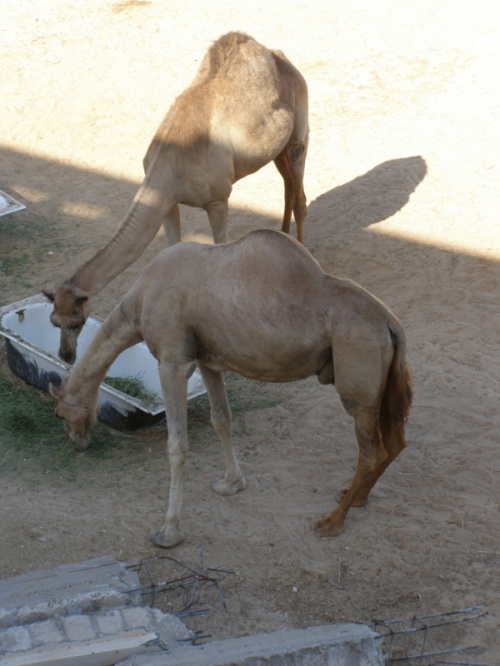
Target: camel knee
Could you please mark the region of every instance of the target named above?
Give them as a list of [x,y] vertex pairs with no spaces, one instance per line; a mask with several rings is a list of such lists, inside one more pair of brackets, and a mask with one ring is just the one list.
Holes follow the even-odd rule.
[[406,447],[406,440],[405,438],[404,427],[398,426],[394,426],[391,422],[387,423],[381,419],[381,427],[382,439],[384,446],[388,453],[392,462]]
[[305,144],[303,141],[299,141],[299,142],[292,144],[288,147],[288,153],[290,160],[293,165],[297,164],[305,154]]
[[217,433],[224,432],[229,430],[231,426],[231,416],[230,412],[223,409],[211,410],[211,421],[212,425]]
[[175,436],[169,436],[167,448],[168,456],[171,467],[184,465],[187,456],[188,450],[188,443],[184,438],[180,438]]
[[359,466],[361,475],[365,477],[373,473],[388,459],[389,455],[383,447],[379,447],[377,450],[368,456],[362,456],[360,459],[360,466]]

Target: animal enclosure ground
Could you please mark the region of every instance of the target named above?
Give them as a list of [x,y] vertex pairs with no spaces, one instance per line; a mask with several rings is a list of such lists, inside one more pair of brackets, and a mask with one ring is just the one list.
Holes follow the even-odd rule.
[[[199,606],[212,608],[212,614],[186,620],[187,625],[217,638],[346,620],[361,621],[443,612],[485,603],[490,614],[481,621],[439,635],[440,646],[478,645],[470,661],[498,664],[500,600],[499,565],[500,540],[499,343],[498,298],[500,278],[498,87],[500,14],[495,2],[462,0],[413,5],[387,0],[371,3],[337,1],[229,4],[189,0],[182,3],[89,1],[83,9],[66,0],[32,0],[3,7],[2,40],[0,188],[28,206],[26,210],[0,218],[0,304],[7,304],[56,285],[109,239],[125,213],[142,178],[142,157],[168,105],[189,84],[208,45],[227,30],[244,30],[269,47],[282,49],[303,73],[309,86],[311,136],[304,181],[310,210],[305,225],[305,244],[327,272],[355,279],[391,306],[406,330],[416,392],[407,430],[408,447],[377,483],[367,507],[351,510],[341,537],[319,540],[312,531],[313,521],[329,512],[354,471],[357,453],[352,424],[333,390],[311,380],[291,385],[262,385],[229,376],[235,443],[248,488],[232,497],[216,496],[209,484],[222,468],[222,453],[210,423],[206,396],[190,404],[190,451],[185,469],[184,524],[188,539],[168,554],[197,569],[202,544],[205,566],[234,571],[222,583],[227,613],[213,588],[202,588]],[[5,426],[0,432],[0,577],[106,554],[133,564],[159,553],[148,541],[148,533],[160,525],[166,504],[168,471],[164,428],[128,435],[99,432],[87,453],[75,453],[63,438],[48,445],[45,421],[39,418],[40,437],[21,449]],[[259,226],[280,228],[283,181],[272,164],[236,184],[230,201],[229,240]],[[94,313],[104,317],[165,242],[160,232],[144,255],[94,299]],[[182,208],[182,237],[210,242],[211,233],[204,211]],[[11,381],[2,355],[1,376]],[[24,401],[36,400],[21,387]]]

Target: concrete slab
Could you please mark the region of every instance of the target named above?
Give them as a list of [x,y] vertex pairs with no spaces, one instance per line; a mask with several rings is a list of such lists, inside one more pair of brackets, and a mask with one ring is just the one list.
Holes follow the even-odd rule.
[[315,627],[298,630],[285,630],[222,641],[215,641],[198,646],[177,647],[169,653],[142,655],[134,655],[121,662],[119,666],[201,666],[280,666],[384,666],[386,662],[378,635],[366,626],[350,623]]
[[13,627],[48,619],[58,616],[92,613],[104,608],[117,608],[131,605],[135,606],[141,603],[140,583],[137,573],[128,570],[123,564],[111,557],[101,557],[79,563],[64,565],[52,570],[30,572],[8,580],[0,581],[0,628]]

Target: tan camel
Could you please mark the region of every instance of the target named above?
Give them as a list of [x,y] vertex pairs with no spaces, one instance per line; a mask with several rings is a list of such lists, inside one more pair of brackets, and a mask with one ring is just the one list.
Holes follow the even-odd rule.
[[359,449],[357,470],[350,486],[341,497],[338,507],[316,523],[317,534],[326,537],[341,533],[349,507],[364,505],[375,482],[405,446],[404,428],[412,397],[410,369],[407,364],[405,335],[397,319],[385,305],[353,281],[326,275],[308,251],[293,238],[278,231],[260,229],[226,245],[205,245],[188,241],[163,251],[146,268],[120,304],[115,307],[60,388],[50,388],[57,399],[56,415],[64,419],[67,433],[81,451],[89,445],[89,432],[97,417],[99,386],[111,364],[121,351],[144,339],[158,361],[168,429],[168,453],[171,475],[168,509],[164,526],[150,536],[155,545],[172,547],[184,539],[181,527],[182,470],[187,452],[187,380],[197,364],[203,377],[210,401],[212,423],[221,440],[225,456],[225,475],[212,485],[218,493],[233,494],[246,486],[233,450],[230,430],[231,416],[224,386],[223,371],[231,371],[262,382],[290,382],[316,375],[321,384],[335,384],[346,411],[353,416]]
[[306,81],[281,52],[269,50],[245,34],[233,32],[222,37],[208,50],[191,85],[176,99],[156,133],[144,159],[145,177],[119,229],[109,243],[62,284],[55,293],[44,292],[55,305],[50,321],[61,330],[59,354],[63,360],[73,364],[76,354],[77,338],[90,312],[89,297],[97,293],[138,258],[163,224],[168,246],[181,241],[179,203],[206,209],[216,244],[226,242],[228,203],[233,183],[254,172],[273,160],[284,180],[285,202],[282,230],[289,233],[292,211],[296,222],[298,239],[303,242],[303,224],[307,211],[303,180],[308,141],[308,97]]

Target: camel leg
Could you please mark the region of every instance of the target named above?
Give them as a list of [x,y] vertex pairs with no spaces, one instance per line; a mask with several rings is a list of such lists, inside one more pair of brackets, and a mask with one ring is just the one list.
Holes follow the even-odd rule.
[[241,473],[233,448],[231,436],[231,413],[224,385],[223,373],[212,370],[200,361],[198,363],[208,394],[211,408],[211,422],[219,437],[223,447],[225,459],[225,476],[221,479],[215,479],[212,486],[215,491],[224,495],[231,495],[246,487],[246,482]]
[[282,226],[281,230],[286,233],[290,233],[290,228],[293,206],[294,197],[293,196],[293,188],[291,176],[291,171],[289,161],[285,150],[280,153],[274,161],[275,164],[284,181],[284,196],[285,200]]
[[297,228],[297,239],[303,243],[303,223],[307,214],[306,198],[303,187],[303,181],[307,148],[305,142],[299,141],[297,142],[288,144],[286,148],[282,151],[274,161],[276,166],[284,181],[285,195],[285,203],[282,226],[282,231],[286,233],[290,233],[290,228],[292,209]]
[[[355,432],[359,448],[358,465],[351,485],[341,497],[338,507],[327,516],[316,522],[316,530],[319,536],[337,536],[343,531],[345,519],[350,507],[358,498],[358,494],[369,486],[370,481],[374,474],[387,459],[387,453],[382,443],[379,425],[379,412],[378,408],[358,408],[354,416],[355,422]],[[368,489],[367,495],[371,486]]]
[[168,443],[167,447],[171,478],[170,483],[168,507],[166,515],[166,521],[162,528],[152,533],[150,537],[153,544],[164,547],[172,547],[179,543],[185,538],[180,525],[181,521],[182,489],[182,472],[188,449],[187,430],[187,382],[184,366],[159,362],[159,372],[164,400],[168,434]]
[[180,218],[180,213],[178,204],[176,204],[165,217],[163,221],[163,226],[167,242],[167,246],[169,247],[181,241]]
[[206,208],[212,230],[214,242],[216,244],[227,243],[227,229],[228,207],[227,199],[223,201],[216,201],[209,204]]

